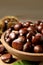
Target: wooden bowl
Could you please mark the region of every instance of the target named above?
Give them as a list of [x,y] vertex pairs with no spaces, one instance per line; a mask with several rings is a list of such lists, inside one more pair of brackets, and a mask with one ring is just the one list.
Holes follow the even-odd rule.
[[5,31],[1,37],[1,41],[2,43],[9,52],[14,55],[18,57],[19,59],[32,61],[43,61],[43,53],[32,53],[20,51],[13,48],[8,45],[8,43],[6,43],[4,39],[5,33]]

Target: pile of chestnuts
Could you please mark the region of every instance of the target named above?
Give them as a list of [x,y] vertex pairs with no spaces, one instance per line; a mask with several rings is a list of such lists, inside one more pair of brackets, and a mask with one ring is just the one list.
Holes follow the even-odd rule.
[[43,21],[38,20],[40,21],[35,21],[35,23],[32,23],[32,21],[20,22],[16,24],[15,25],[10,27],[6,32],[5,34],[5,38],[4,38],[7,43],[12,47],[15,49],[22,51],[34,53],[43,53]]

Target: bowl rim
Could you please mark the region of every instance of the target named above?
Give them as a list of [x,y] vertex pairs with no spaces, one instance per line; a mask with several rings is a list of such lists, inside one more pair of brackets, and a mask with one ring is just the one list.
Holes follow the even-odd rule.
[[3,45],[7,47],[11,50],[24,55],[35,56],[35,57],[38,56],[43,56],[43,53],[33,53],[21,51],[17,50],[13,48],[9,45],[7,45],[9,44],[5,42],[4,38],[6,31],[2,34],[1,39],[1,41]]

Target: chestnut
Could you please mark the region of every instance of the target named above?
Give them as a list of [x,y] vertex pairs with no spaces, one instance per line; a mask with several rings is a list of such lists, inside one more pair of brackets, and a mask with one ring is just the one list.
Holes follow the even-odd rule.
[[23,47],[23,51],[30,52],[31,50],[31,42],[26,42],[28,43],[25,43]]
[[23,43],[19,42],[17,42],[13,41],[12,44],[12,46],[14,49],[21,50],[23,49]]
[[35,45],[37,46],[34,46],[34,52],[37,53],[42,53],[43,51],[43,46],[39,45]]
[[30,26],[27,28],[28,32],[32,31],[36,33],[36,28],[34,26]]
[[19,30],[20,37],[21,36],[27,34],[27,28],[23,28]]
[[40,40],[42,35],[39,33],[38,33],[34,36],[32,36],[32,42],[33,44],[38,43],[39,43]]
[[1,59],[2,61],[7,63],[10,62],[10,61],[12,57],[13,56],[9,53],[5,54],[4,53],[1,57]]
[[23,36],[22,36],[18,37],[18,39],[19,41],[24,43],[26,40],[27,39]]
[[16,42],[20,42],[24,43],[26,40],[24,36],[19,36],[18,38],[13,41]]
[[20,23],[14,25],[14,28],[17,32],[21,27],[22,29],[22,24]]
[[37,38],[38,36],[39,41],[43,41],[43,35],[41,33],[37,33],[36,36]]
[[31,40],[32,36],[36,34],[34,32],[30,31],[31,32],[27,33],[26,38]]
[[41,26],[40,24],[37,28],[39,33],[40,31],[41,33],[41,31],[43,28],[42,24]]
[[13,32],[12,31],[9,35],[10,40],[11,39],[15,39],[16,38],[16,34]]

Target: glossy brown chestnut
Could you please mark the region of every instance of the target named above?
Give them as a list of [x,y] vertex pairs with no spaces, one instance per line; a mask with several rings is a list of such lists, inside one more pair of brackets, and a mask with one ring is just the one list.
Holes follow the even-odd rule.
[[15,42],[19,42],[24,43],[26,40],[24,36],[22,36],[18,37],[18,38],[13,41]]
[[27,34],[27,28],[23,28],[19,30],[20,36]]
[[36,34],[34,32],[30,31],[31,32],[27,33],[26,38],[31,40],[32,36]]
[[39,33],[40,31],[41,33],[42,28],[43,30],[43,25],[39,25],[37,28]]
[[13,41],[12,44],[12,46],[14,49],[21,50],[23,49],[23,43],[19,42],[17,42]]
[[31,42],[26,42],[28,43],[25,43],[23,47],[23,51],[30,52],[31,50]]
[[3,54],[1,57],[1,60],[5,62],[10,62],[10,61],[12,57],[12,55],[8,53],[7,54]]
[[34,46],[34,52],[37,53],[42,53],[43,51],[43,46],[39,45],[35,45],[37,46]]
[[35,32],[36,32],[36,28],[33,26],[31,26],[27,28],[28,32],[32,31]]
[[41,41],[41,36],[43,36],[39,33],[36,34],[36,35],[32,37],[32,43],[35,43],[33,44],[38,43],[39,43],[40,39]]
[[20,23],[19,23],[15,25],[14,28],[17,32],[21,27],[22,29],[22,24]]
[[9,35],[10,40],[11,39],[15,39],[16,38],[16,34],[13,32],[12,31]]

